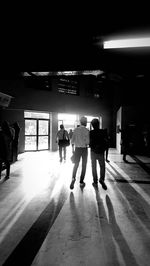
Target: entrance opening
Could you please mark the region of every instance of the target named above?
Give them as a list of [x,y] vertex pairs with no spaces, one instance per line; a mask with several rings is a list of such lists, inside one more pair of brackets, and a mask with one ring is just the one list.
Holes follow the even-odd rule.
[[67,114],[61,113],[59,114],[58,115],[58,129],[60,129],[60,125],[63,124],[66,130],[69,131],[70,129],[75,130],[73,129],[77,126],[79,119],[78,120],[78,115],[74,114]]
[[[63,124],[66,130],[69,132],[70,129],[74,130],[75,126],[76,128],[79,123],[80,125],[80,119],[81,115],[79,114],[71,114],[59,113],[58,116],[58,129],[60,129],[60,124]],[[87,116],[85,114],[85,117],[87,117],[87,127],[90,131],[90,124],[92,119],[94,118],[98,118],[100,121],[100,128],[102,128],[102,119],[100,115],[100,117],[92,116]]]
[[50,147],[50,117],[49,113],[35,112],[24,111],[25,125],[25,151],[31,151],[48,150]]

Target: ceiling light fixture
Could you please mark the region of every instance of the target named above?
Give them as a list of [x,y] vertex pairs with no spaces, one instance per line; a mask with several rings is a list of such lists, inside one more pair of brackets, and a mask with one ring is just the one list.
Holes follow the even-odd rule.
[[58,76],[68,76],[83,75],[96,75],[94,76],[102,75],[104,72],[101,70],[85,70],[83,71],[62,71],[52,72],[54,71],[50,72],[23,72],[22,75],[25,76],[46,76],[46,77],[55,75]]
[[115,40],[105,41],[103,44],[103,48],[106,49],[123,48],[128,48],[145,47],[150,47],[150,37],[146,38],[137,38],[125,39]]

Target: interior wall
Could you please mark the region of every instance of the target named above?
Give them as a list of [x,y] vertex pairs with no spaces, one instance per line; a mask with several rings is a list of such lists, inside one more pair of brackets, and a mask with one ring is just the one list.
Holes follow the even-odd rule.
[[[149,115],[150,111],[150,107],[145,102],[145,105],[142,104],[142,101],[140,105],[128,106],[123,106],[122,109],[122,127],[124,128],[127,126],[131,127],[130,128],[130,140],[132,147],[132,152],[138,154],[144,154],[146,151],[147,153],[146,148],[144,142],[144,133],[146,132],[148,135],[149,137],[150,133],[150,117]],[[150,147],[150,145],[149,147],[148,150]]]
[[[39,88],[27,87],[25,83],[21,80],[4,81],[0,81],[0,91],[9,94],[13,97],[9,106],[7,109],[16,110],[13,115],[13,111],[9,111],[9,120],[19,120],[18,115],[21,111],[22,115],[22,118],[20,122],[21,123],[22,133],[24,128],[24,122],[23,111],[19,110],[39,111],[48,112],[53,114],[52,121],[52,138],[54,138],[55,133],[57,125],[56,117],[56,113],[68,113],[102,117],[103,124],[102,125],[103,128],[107,128],[110,134],[110,138],[113,139],[112,134],[115,134],[112,131],[112,95],[110,95],[110,90],[106,87],[102,92],[100,98],[96,98],[89,92],[93,83],[91,81],[91,77],[80,77],[79,88],[80,94],[79,96],[69,95],[62,94],[57,91],[57,77],[53,77],[51,82],[52,86],[50,91],[41,89]],[[19,148],[21,152],[24,148],[24,140]],[[54,141],[52,141],[52,149],[55,150],[56,149],[56,145]],[[21,139],[23,139],[23,133],[21,135]],[[6,116],[7,111],[4,115]]]
[[86,90],[87,83],[85,78],[81,80],[79,88],[80,90],[80,96],[69,95],[65,95],[57,92],[57,82],[55,77],[52,81],[52,91],[33,89],[35,88],[27,88],[22,82],[16,83],[14,89],[8,88],[9,92],[15,97],[11,100],[10,108],[26,109],[33,110],[39,110],[52,112],[65,113],[83,113],[88,115],[92,115],[96,116],[100,114],[104,115],[103,121],[105,121],[105,114],[107,117],[107,112],[110,107],[105,97],[101,99],[97,99],[93,97],[87,96],[85,92]]
[[14,122],[18,122],[18,123],[20,127],[20,131],[18,147],[18,152],[20,153],[24,152],[25,141],[24,134],[25,130],[24,115],[24,111],[22,110],[6,109],[1,109],[0,112],[0,124],[4,121],[8,121],[8,122],[10,125],[14,123]]

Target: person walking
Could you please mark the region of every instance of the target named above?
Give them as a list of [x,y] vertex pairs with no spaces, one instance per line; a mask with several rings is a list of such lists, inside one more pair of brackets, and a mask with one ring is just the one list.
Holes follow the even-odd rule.
[[99,128],[99,119],[95,118],[91,121],[91,124],[93,128],[94,129],[90,130],[90,146],[89,144],[91,151],[91,162],[92,168],[93,182],[93,186],[96,187],[98,186],[98,182],[97,165],[97,161],[98,161],[100,168],[100,176],[99,181],[102,186],[103,190],[107,190],[107,187],[104,181],[105,181],[105,155],[104,155],[106,148],[106,142],[105,137],[104,130]]
[[109,163],[110,161],[108,158],[110,143],[110,135],[109,137],[107,128],[104,128],[104,131],[106,143],[105,157],[106,162]]
[[13,135],[10,129],[10,127],[7,121],[4,121],[2,124],[0,131],[0,180],[1,178],[1,174],[3,167],[3,163],[5,164],[6,168],[6,174],[5,179],[9,179],[10,173],[10,164],[12,157],[12,147]]
[[66,146],[67,146],[64,142],[65,140],[69,140],[67,141],[71,140],[69,139],[69,135],[67,131],[67,129],[66,131],[63,124],[60,125],[60,129],[57,133],[56,138],[56,143],[58,143],[59,149],[59,153],[60,161],[61,163],[64,157],[64,162],[66,159]]
[[128,154],[129,156],[130,150],[130,139],[129,128],[127,125],[124,129],[120,129],[119,132],[121,132],[121,141],[120,145],[121,143],[121,148],[123,156],[122,158],[125,163],[128,163],[128,160],[126,158]]
[[19,137],[20,131],[20,127],[18,122],[14,122],[12,125],[12,129],[13,127],[15,131],[15,134],[12,145],[13,149],[13,160],[14,162],[18,160],[18,147]]
[[71,141],[71,139],[73,134],[73,130],[71,129],[70,128],[68,135],[69,133],[69,137]]
[[76,180],[76,175],[78,168],[80,160],[82,159],[82,166],[80,178],[80,186],[83,187],[85,186],[84,177],[85,177],[87,162],[88,153],[89,137],[89,130],[86,128],[87,124],[87,118],[83,116],[80,120],[80,126],[75,128],[71,141],[72,146],[72,150],[74,154],[74,158],[75,158],[73,170],[72,175],[72,180],[70,185],[70,189],[72,189],[74,188],[74,184]]

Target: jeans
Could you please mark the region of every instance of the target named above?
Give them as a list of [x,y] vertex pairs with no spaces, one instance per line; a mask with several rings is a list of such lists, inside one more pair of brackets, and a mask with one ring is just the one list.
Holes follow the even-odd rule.
[[72,175],[72,179],[76,179],[76,175],[80,160],[82,157],[82,167],[80,179],[80,183],[82,183],[84,179],[86,170],[87,162],[88,151],[87,148],[75,148],[75,162]]
[[96,183],[97,183],[98,179],[97,170],[97,161],[98,161],[100,168],[100,180],[104,181],[105,177],[105,162],[104,153],[96,154],[95,152],[91,151],[91,160],[92,168],[93,182]]
[[1,179],[2,165],[4,161],[6,168],[6,176],[9,176],[10,174],[10,164],[9,160],[5,159],[1,160],[0,158],[0,177]]
[[62,150],[64,154],[64,160],[66,160],[66,146],[59,145],[59,155],[61,162],[62,160]]

